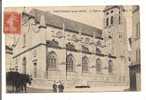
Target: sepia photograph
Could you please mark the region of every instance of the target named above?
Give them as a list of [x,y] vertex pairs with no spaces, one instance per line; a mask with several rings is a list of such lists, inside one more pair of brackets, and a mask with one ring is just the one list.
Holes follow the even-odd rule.
[[106,5],[104,6],[63,6],[29,7],[5,7],[3,14],[4,15],[3,28],[5,36],[5,56],[6,92],[9,93],[71,93],[94,92],[118,92],[141,91],[141,79],[140,38],[140,7],[137,5],[125,6],[127,5]]

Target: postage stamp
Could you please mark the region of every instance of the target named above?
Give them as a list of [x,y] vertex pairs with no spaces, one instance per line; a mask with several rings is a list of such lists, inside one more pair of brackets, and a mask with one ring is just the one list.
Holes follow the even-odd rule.
[[21,32],[21,14],[17,12],[11,11],[9,12],[4,12],[4,33],[9,34],[20,34]]

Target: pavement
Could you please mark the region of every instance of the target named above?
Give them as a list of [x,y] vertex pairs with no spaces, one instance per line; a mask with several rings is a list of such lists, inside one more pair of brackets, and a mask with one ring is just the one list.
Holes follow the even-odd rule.
[[66,92],[119,92],[128,91],[128,87],[124,86],[100,86],[102,87],[98,87],[84,88],[67,88],[63,91]]
[[[102,86],[100,87],[83,88],[65,88],[64,91],[66,93],[82,93],[87,92],[85,93],[89,92],[91,93],[92,92],[119,92],[128,91],[128,87],[124,86]],[[31,87],[27,87],[27,93],[53,93],[52,89],[37,88]],[[11,89],[12,91],[12,87],[10,90],[10,88],[8,89],[7,87],[7,92],[10,93],[12,93]],[[20,92],[18,93],[22,93],[24,92]]]
[[27,93],[53,93],[52,89],[44,89],[32,88],[27,88]]
[[[37,88],[27,87],[26,93],[53,93],[52,89],[43,89]],[[10,87],[7,87],[7,93],[16,93],[16,92],[13,92],[15,91],[11,88],[13,87],[8,86]],[[18,93],[25,93],[21,91],[19,92],[17,92]]]

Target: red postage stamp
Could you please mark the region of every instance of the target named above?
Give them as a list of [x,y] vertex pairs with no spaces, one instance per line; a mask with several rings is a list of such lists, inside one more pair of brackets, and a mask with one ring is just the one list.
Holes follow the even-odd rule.
[[20,34],[21,32],[21,14],[17,12],[10,11],[8,12],[4,12],[4,33],[9,34]]

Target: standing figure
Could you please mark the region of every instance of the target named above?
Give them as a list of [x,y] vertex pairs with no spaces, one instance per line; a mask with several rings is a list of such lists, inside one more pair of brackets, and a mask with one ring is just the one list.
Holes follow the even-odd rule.
[[58,87],[59,91],[59,92],[63,92],[64,88],[63,84],[62,84],[60,80]]
[[52,87],[53,87],[53,92],[56,93],[57,91],[57,86],[55,80]]

